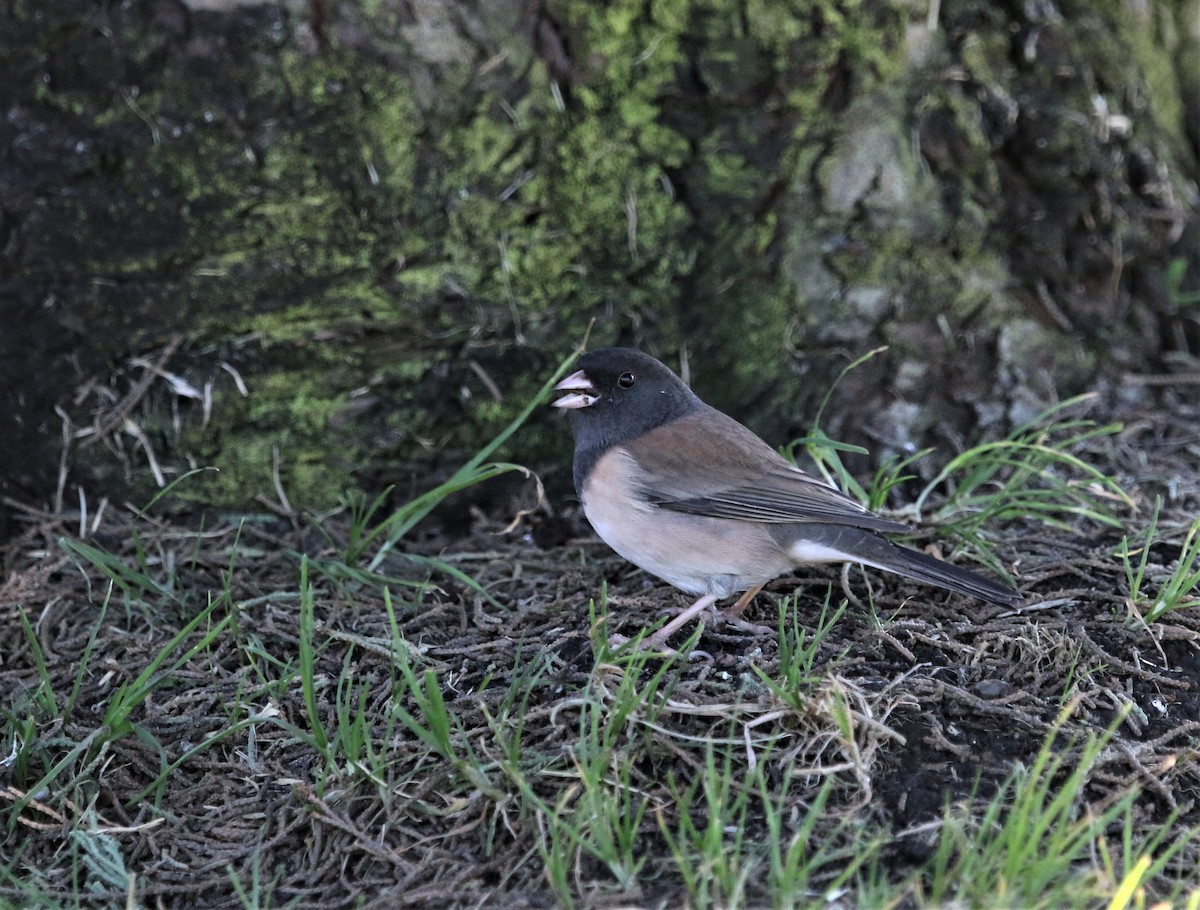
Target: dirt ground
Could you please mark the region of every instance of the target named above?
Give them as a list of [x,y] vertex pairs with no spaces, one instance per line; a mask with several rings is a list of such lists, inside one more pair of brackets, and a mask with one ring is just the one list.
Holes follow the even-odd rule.
[[[108,583],[103,572],[62,548],[59,537],[79,535],[79,517],[27,514],[28,528],[6,548],[0,602],[0,697],[8,729],[26,731],[0,769],[4,895],[16,897],[35,884],[49,904],[115,905],[126,893],[103,880],[67,833],[85,828],[108,832],[143,906],[242,907],[232,881],[269,880],[273,905],[540,907],[557,905],[537,851],[538,823],[512,790],[465,787],[407,731],[383,726],[394,683],[386,612],[378,585],[314,576],[319,711],[333,727],[338,677],[361,684],[366,714],[380,721],[370,732],[389,757],[383,782],[347,774],[322,788],[314,753],[286,728],[263,722],[184,758],[154,793],[145,793],[165,767],[238,720],[245,705],[305,727],[304,696],[293,675],[299,644],[298,553],[319,561],[341,550],[348,530],[344,514],[320,521],[280,515],[257,519],[158,520],[111,503],[89,542],[155,578],[163,593],[115,590],[101,619]],[[1098,809],[1136,787],[1135,827],[1149,832],[1176,811],[1179,830],[1200,824],[1200,609],[1184,609],[1145,629],[1131,613],[1117,530],[1086,522],[1071,532],[1014,520],[992,529],[996,552],[1028,596],[1021,609],[995,607],[872,573],[821,568],[778,579],[750,608],[749,619],[773,628],[780,596],[797,593],[793,622],[814,633],[828,592],[848,606],[820,647],[809,716],[764,717],[772,703],[754,668],[771,677],[779,665],[779,638],[708,623],[698,645],[708,655],[672,664],[663,687],[670,697],[654,731],[631,734],[634,782],[669,816],[673,802],[667,781],[692,779],[705,760],[694,742],[729,735],[752,717],[778,742],[772,761],[814,771],[795,795],[800,806],[823,780],[835,783],[830,822],[852,816],[882,837],[881,864],[897,880],[929,856],[945,805],[988,796],[1016,764],[1031,762],[1067,701],[1076,707],[1060,736],[1064,756],[1080,748],[1074,734],[1108,727],[1128,709],[1088,777],[1085,803]],[[687,598],[632,568],[593,537],[574,505],[552,498],[551,510],[504,534],[511,507],[469,502],[463,527],[429,520],[411,550],[440,557],[479,582],[491,598],[442,573],[424,594],[395,589],[400,630],[424,669],[435,670],[447,705],[480,755],[496,748],[489,732],[519,691],[524,748],[554,762],[579,735],[578,700],[606,697],[604,673],[596,666],[587,605],[608,585],[608,631],[632,635]],[[1189,524],[1200,510],[1200,412],[1179,400],[1167,411],[1129,416],[1123,433],[1099,442],[1088,457],[1120,480],[1139,502],[1130,531],[1144,528],[1154,495],[1164,496],[1160,538],[1149,557],[1151,588],[1177,561],[1182,536],[1165,532]],[[128,734],[96,737],[114,690],[148,666],[186,621],[227,585],[238,607],[228,633],[175,669],[134,709]],[[585,857],[576,865],[577,898],[583,906],[679,906],[683,900],[651,811],[641,825],[649,864],[632,894]],[[821,732],[820,696],[837,686],[866,727],[855,762],[838,764]],[[1195,875],[1195,847],[1177,858],[1172,874]],[[53,786],[22,798],[59,761]],[[71,711],[54,715],[40,678]],[[748,902],[769,903],[761,885],[749,884]]]

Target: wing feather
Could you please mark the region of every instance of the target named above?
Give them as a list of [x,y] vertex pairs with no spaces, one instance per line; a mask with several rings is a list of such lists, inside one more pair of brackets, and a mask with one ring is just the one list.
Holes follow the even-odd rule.
[[702,410],[666,424],[625,446],[641,468],[639,481],[644,498],[662,508],[701,516],[767,523],[814,522],[845,525],[889,533],[911,532],[908,526],[875,515],[857,501],[793,465],[744,426],[707,405]]

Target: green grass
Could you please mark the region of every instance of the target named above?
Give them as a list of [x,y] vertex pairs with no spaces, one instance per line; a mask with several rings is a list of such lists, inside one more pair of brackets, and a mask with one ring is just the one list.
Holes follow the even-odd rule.
[[1110,824],[1128,813],[1136,792],[1131,790],[1116,802],[1097,812],[1079,805],[1091,767],[1112,735],[1093,736],[1070,764],[1057,754],[1055,729],[1029,768],[1017,767],[993,798],[985,803],[982,812],[948,808],[931,864],[919,888],[924,902],[938,907],[957,899],[971,906],[1058,907],[1076,905],[1080,891],[1088,889],[1087,874],[1076,874],[1077,863],[1087,849],[1095,847]]
[[[893,830],[876,791],[880,771],[903,741],[898,722],[920,710],[889,689],[920,665],[883,679],[864,678],[856,651],[873,640],[838,637],[848,606],[829,590],[815,600],[810,589],[778,602],[777,645],[726,663],[690,662],[701,629],[672,658],[608,645],[614,617],[605,587],[587,608],[562,603],[558,625],[590,630],[583,652],[557,650],[522,630],[522,606],[502,601],[445,559],[415,559],[402,547],[411,530],[447,494],[516,467],[488,460],[493,448],[432,493],[383,516],[383,498],[352,502],[335,559],[295,555],[270,590],[260,588],[255,567],[271,555],[233,530],[218,564],[196,544],[184,559],[164,558],[148,535],[117,555],[90,541],[63,540],[63,550],[89,581],[91,622],[73,665],[56,660],[30,607],[16,612],[28,685],[0,709],[0,733],[7,748],[0,892],[24,906],[88,906],[145,888],[148,876],[122,839],[118,810],[140,825],[186,825],[193,810],[180,786],[210,768],[228,768],[230,789],[258,780],[277,798],[390,857],[428,841],[489,858],[520,848],[495,883],[565,907],[611,904],[709,907],[1147,907],[1155,904],[1200,910],[1200,883],[1182,862],[1197,851],[1197,833],[1169,811],[1147,826],[1151,804],[1136,784],[1103,801],[1091,796],[1119,725],[1096,732],[1078,712],[1076,691],[1104,668],[1081,652],[1068,661],[1060,690],[1064,707],[1039,751],[1008,775],[968,792],[923,826],[933,844],[923,861],[897,850],[906,833]],[[972,450],[940,471],[918,501],[921,509],[946,496],[931,514],[967,538],[1031,509],[1049,525],[1107,519],[1125,501],[1115,485],[1097,478],[1076,452],[1112,430],[1065,418],[1056,409],[1001,443]],[[1163,529],[1157,508],[1145,528],[1127,536],[1113,563],[1148,622],[1194,604],[1198,527]],[[483,650],[478,673],[438,651],[447,630],[420,623],[422,600],[440,572],[491,598],[495,639],[516,642],[511,649]],[[248,908],[298,905],[265,829],[240,861],[220,865],[232,898]],[[164,702],[220,684],[227,700],[196,741],[168,741]],[[49,826],[61,842],[54,869],[31,865],[34,825]],[[882,503],[909,468],[897,463],[878,477],[866,500]],[[105,649],[124,637],[152,643],[135,659],[111,660]],[[836,479],[838,448],[812,439],[814,453]],[[1180,555],[1169,567],[1156,568],[1150,552],[1168,542]],[[387,838],[396,831],[417,832],[398,848]],[[140,755],[136,774],[119,764]]]
[[[319,813],[354,793],[390,807],[409,791],[427,788],[407,809],[412,825],[424,817],[463,822],[485,805],[489,839],[498,843],[515,833],[529,845],[528,859],[561,906],[587,906],[599,899],[647,901],[667,882],[679,901],[696,908],[763,906],[785,908],[826,906],[833,895],[858,894],[861,906],[898,907],[907,897],[921,906],[1129,907],[1146,881],[1158,881],[1195,832],[1134,836],[1134,792],[1093,810],[1085,802],[1089,774],[1111,735],[1097,736],[1075,753],[1061,747],[1063,720],[1027,769],[1018,768],[994,795],[950,807],[938,827],[937,845],[926,864],[898,878],[889,870],[887,829],[866,824],[857,800],[870,792],[873,767],[892,736],[877,703],[838,673],[843,654],[831,653],[826,638],[845,608],[829,598],[814,625],[804,625],[790,601],[779,609],[780,660],[768,671],[755,666],[755,684],[732,687],[722,702],[695,702],[678,688],[690,671],[686,660],[609,647],[598,635],[586,686],[552,699],[561,748],[526,738],[530,704],[544,702],[555,671],[535,646],[527,649],[495,707],[484,708],[485,727],[466,719],[446,700],[454,682],[406,637],[385,590],[388,639],[323,636],[314,612],[334,589],[317,590],[301,564],[292,596],[299,620],[294,651],[264,656],[264,644],[238,650],[253,677],[265,666],[279,672],[259,679],[230,714],[238,720],[165,767],[145,794],[166,800],[172,774],[208,752],[225,752],[231,737],[253,751],[253,731],[273,728],[287,734],[294,756],[310,755],[310,788],[296,791]],[[78,806],[104,768],[92,761],[117,737],[137,737],[154,744],[137,719],[139,704],[188,664],[197,664],[230,619],[214,617],[221,599],[217,598],[114,691],[94,735],[57,750],[58,759],[30,790],[75,793]],[[109,894],[138,884],[122,845],[85,811],[72,819],[63,861],[77,864],[79,876]],[[246,907],[279,906],[279,877],[254,864],[246,877],[229,870],[231,886]],[[378,701],[378,687],[356,677],[357,654],[387,652],[390,698]],[[255,708],[270,695],[301,709],[290,718]],[[9,830],[30,806],[9,807]],[[68,703],[42,694],[40,711]],[[597,630],[604,629],[607,604],[597,604]],[[1189,899],[1185,880],[1174,895],[1180,907]],[[36,877],[22,883],[36,906]],[[56,751],[35,739],[26,748]],[[28,769],[47,762],[26,756]]]
[[[888,510],[894,491],[908,487],[918,479],[913,466],[934,453],[930,448],[884,462],[866,486],[853,476],[842,461],[842,453],[867,454],[867,450],[831,439],[820,426],[821,416],[832,392],[831,387],[807,435],[792,441],[783,451],[791,459],[798,448],[806,450],[822,477],[870,508],[917,524],[930,523],[940,533],[963,543],[996,574],[1008,575],[988,540],[995,528],[1007,521],[1035,521],[1057,531],[1070,532],[1084,521],[1121,529],[1123,515],[1136,508],[1132,498],[1117,481],[1092,463],[1095,450],[1122,429],[1121,423],[1101,423],[1068,415],[1084,407],[1093,396],[1081,395],[1053,405],[1000,440],[979,443],[952,457],[921,487],[912,501]],[[839,378],[885,348],[879,348],[857,359],[843,370]]]
[[[1089,446],[1122,430],[1119,423],[1098,424],[1091,420],[1062,417],[1064,413],[1085,403],[1091,396],[1084,395],[1061,402],[1011,432],[1005,439],[978,444],[953,457],[922,487],[911,508],[900,510],[920,522],[928,516],[941,529],[966,537],[974,537],[987,525],[1005,520],[1031,518],[1057,529],[1070,529],[1080,519],[1120,528],[1119,510],[1134,507],[1130,497],[1117,482],[1091,463],[1084,454]],[[914,478],[906,469],[933,451],[927,449],[881,467],[869,489],[854,480],[842,463],[837,452],[865,450],[832,441],[815,426],[811,434],[792,443],[805,446],[826,477],[871,508],[882,508],[890,490]]]
[[[1120,718],[1106,731],[1092,732],[1078,749],[1065,749],[1061,739],[1074,706],[1066,707],[1029,767],[1017,766],[992,797],[947,807],[939,826],[931,859],[898,887],[874,867],[862,878],[866,906],[892,906],[900,894],[922,907],[1037,908],[1075,908],[1106,907],[1110,910],[1147,906],[1146,882],[1164,873],[1200,835],[1196,829],[1177,827],[1178,811],[1168,816],[1151,836],[1137,841],[1132,835],[1137,788],[1106,804],[1088,805],[1086,794],[1091,771],[1111,742]],[[1192,875],[1163,876],[1173,884],[1159,908],[1192,907],[1200,900],[1200,886]]]
[[[52,692],[40,643],[25,615],[21,614],[28,644],[38,669],[40,680],[31,702],[24,702],[27,708],[37,705],[34,711],[6,710],[5,727],[16,745],[13,763],[19,787],[27,791],[13,803],[7,822],[9,832],[38,792],[72,789],[101,766],[112,741],[132,734],[157,753],[165,765],[162,750],[154,736],[134,718],[154,691],[170,685],[179,669],[200,659],[232,622],[230,615],[218,616],[227,605],[221,597],[214,597],[204,609],[182,626],[136,675],[119,683],[96,711],[99,722],[78,739],[42,738],[36,734],[37,725],[54,722],[73,713],[82,681],[88,672],[95,639],[94,631],[73,678],[70,694],[60,707]],[[106,620],[107,597],[98,613],[97,628]],[[107,573],[109,561],[96,567]]]
[[[1159,525],[1162,498],[1156,498],[1147,527],[1132,541],[1127,533],[1115,552],[1124,567],[1130,611],[1144,624],[1160,621],[1176,611],[1200,606],[1200,516],[1184,528],[1163,531]],[[1170,545],[1181,536],[1183,541],[1178,545],[1178,556],[1172,567],[1155,567],[1152,572],[1149,561],[1153,547]]]
[[831,631],[844,614],[847,604],[843,599],[837,607],[832,607],[832,590],[827,590],[815,627],[811,632],[800,620],[798,613],[800,606],[796,597],[784,597],[778,602],[779,664],[778,679],[774,679],[756,667],[755,672],[769,689],[784,703],[801,696],[822,678],[818,668],[818,656]]
[[1200,305],[1200,291],[1187,292],[1182,289],[1188,266],[1187,258],[1178,257],[1171,260],[1164,272],[1165,285],[1168,298],[1175,307],[1180,309]]

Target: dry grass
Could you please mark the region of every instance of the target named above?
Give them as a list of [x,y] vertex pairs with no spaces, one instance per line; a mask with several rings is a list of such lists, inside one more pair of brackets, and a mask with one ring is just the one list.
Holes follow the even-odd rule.
[[[997,528],[988,545],[1030,596],[1019,610],[997,608],[853,570],[780,579],[752,608],[754,621],[778,628],[772,637],[709,625],[690,642],[709,656],[666,660],[608,648],[609,634],[639,635],[683,597],[631,570],[567,515],[578,537],[543,551],[521,529],[503,534],[509,515],[479,515],[472,533],[451,540],[432,530],[398,545],[363,547],[369,510],[346,511],[319,522],[263,516],[203,525],[110,508],[81,541],[79,515],[30,515],[27,531],[7,548],[0,610],[2,715],[0,894],[18,906],[484,906],[918,906],[959,901],[981,906],[1136,906],[1160,897],[1184,907],[1200,901],[1196,746],[1200,733],[1200,615],[1186,604],[1151,624],[1135,610],[1120,539],[1137,539],[1145,517],[1127,513],[1122,529],[1082,523],[1074,535],[1017,520]],[[1139,584],[1153,594],[1178,573],[1183,534],[1200,505],[1195,481],[1183,481],[1159,514]],[[1119,477],[1135,454],[1144,477],[1147,426],[1106,441],[1106,472]],[[1200,470],[1194,442],[1157,449],[1159,476],[1194,479]]]

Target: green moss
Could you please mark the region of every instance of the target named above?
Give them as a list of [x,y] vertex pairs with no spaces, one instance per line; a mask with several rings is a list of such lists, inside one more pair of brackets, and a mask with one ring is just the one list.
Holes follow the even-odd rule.
[[354,485],[353,472],[366,454],[362,438],[344,435],[331,427],[331,421],[345,409],[349,391],[323,385],[331,373],[317,366],[248,377],[249,395],[244,398],[231,388],[220,389],[214,397],[213,420],[202,432],[195,424],[186,425],[178,446],[202,464],[214,466],[219,471],[203,473],[178,490],[183,501],[228,505],[243,504],[256,495],[274,496],[274,475],[276,462],[285,492],[298,508],[327,508],[335,503],[341,491]]
[[[50,100],[61,111],[87,109],[95,128],[128,144],[107,165],[119,190],[106,206],[86,206],[66,194],[45,195],[66,257],[125,285],[88,287],[88,305],[119,320],[149,348],[181,330],[198,370],[254,345],[251,396],[221,395],[208,430],[186,429],[176,453],[223,465],[212,495],[248,497],[268,489],[272,447],[294,487],[327,503],[364,463],[421,461],[439,446],[468,453],[507,421],[595,316],[592,344],[637,343],[674,361],[687,350],[702,394],[754,422],[820,396],[822,378],[788,372],[803,330],[816,338],[831,321],[850,319],[847,347],[877,337],[890,310],[963,320],[982,305],[1004,306],[1007,260],[995,226],[1006,201],[1005,172],[980,99],[988,92],[1067,98],[1070,116],[1044,118],[1046,154],[1029,156],[1023,176],[1039,191],[1068,189],[1095,160],[1090,108],[1093,91],[1136,99],[1142,86],[1105,62],[1133,47],[1155,87],[1169,74],[1152,30],[1132,12],[1117,0],[1070,11],[1086,19],[1077,33],[1054,21],[1043,25],[1045,63],[1026,66],[1011,53],[1013,12],[981,2],[944,5],[937,39],[947,43],[926,74],[912,72],[904,38],[916,8],[856,0],[548,0],[537,13],[562,41],[567,67],[529,46],[526,25],[490,17],[492,64],[446,52],[441,63],[406,45],[440,24],[435,10],[401,20],[387,3],[356,8],[360,43],[308,52],[276,25],[289,14],[269,5],[241,14],[260,27],[229,26],[211,51],[224,68],[219,82],[202,77],[208,64],[164,56],[162,39],[147,22],[114,7],[105,35],[124,45],[140,76],[135,106],[116,94],[57,84]],[[123,59],[120,47],[84,40],[94,29],[58,28],[103,73]],[[537,460],[551,436],[533,426],[512,457]],[[497,403],[469,367],[482,361],[504,397]],[[1057,85],[1072,68],[1098,72],[1098,84]],[[152,411],[162,438],[173,438],[169,408]]]
[[1179,49],[1173,36],[1169,4],[1141,6],[1115,0],[1107,0],[1086,8],[1094,14],[1084,20],[1079,45],[1097,74],[1098,88],[1117,108],[1111,112],[1132,117],[1135,124],[1143,115],[1142,105],[1156,124],[1171,125],[1182,123],[1182,105],[1175,67]]
[[[421,74],[440,83],[433,95],[384,59],[333,43],[318,55],[299,50],[266,7],[247,15],[261,23],[222,33],[221,80],[201,79],[191,65],[159,66],[164,40],[140,18],[115,13],[106,31],[118,44],[97,44],[100,70],[128,54],[142,67],[136,102],[58,91],[64,109],[82,97],[96,127],[141,136],[141,150],[120,158],[115,175],[122,188],[103,225],[82,205],[60,220],[64,235],[113,238],[88,250],[89,270],[149,285],[142,299],[161,301],[153,320],[130,311],[151,344],[172,331],[225,357],[230,338],[253,338],[262,373],[247,375],[251,396],[218,395],[208,429],[185,428],[178,454],[221,465],[220,479],[204,482],[213,495],[250,497],[269,488],[269,452],[275,447],[300,488],[344,479],[383,437],[408,441],[411,454],[425,454],[418,436],[468,451],[506,422],[541,380],[536,370],[496,370],[505,400],[458,391],[478,387],[457,376],[474,345],[506,344],[517,332],[549,360],[565,352],[598,315],[595,343],[628,339],[664,353],[686,347],[729,367],[717,395],[730,405],[763,385],[752,364],[777,361],[798,304],[777,271],[778,218],[762,202],[792,167],[797,129],[819,137],[837,120],[821,103],[834,67],[866,68],[871,79],[888,72],[888,40],[872,43],[877,14],[854,2],[669,2],[556,0],[548,5],[570,48],[573,68],[558,105],[549,71],[520,46],[508,59],[531,62],[518,78],[475,80],[471,61],[452,61]],[[391,405],[374,426],[353,423],[332,443],[329,425],[346,412],[348,394],[368,384]],[[409,33],[387,6],[359,8],[363,27],[385,37]],[[120,295],[99,289],[101,305],[120,313]],[[147,412],[171,439],[168,411]],[[430,409],[430,401],[458,407],[451,420]],[[179,277],[168,289],[153,284],[164,271]],[[693,70],[704,87],[680,88]],[[430,369],[435,360],[452,365],[449,374]],[[501,36],[505,48],[524,38]]]

